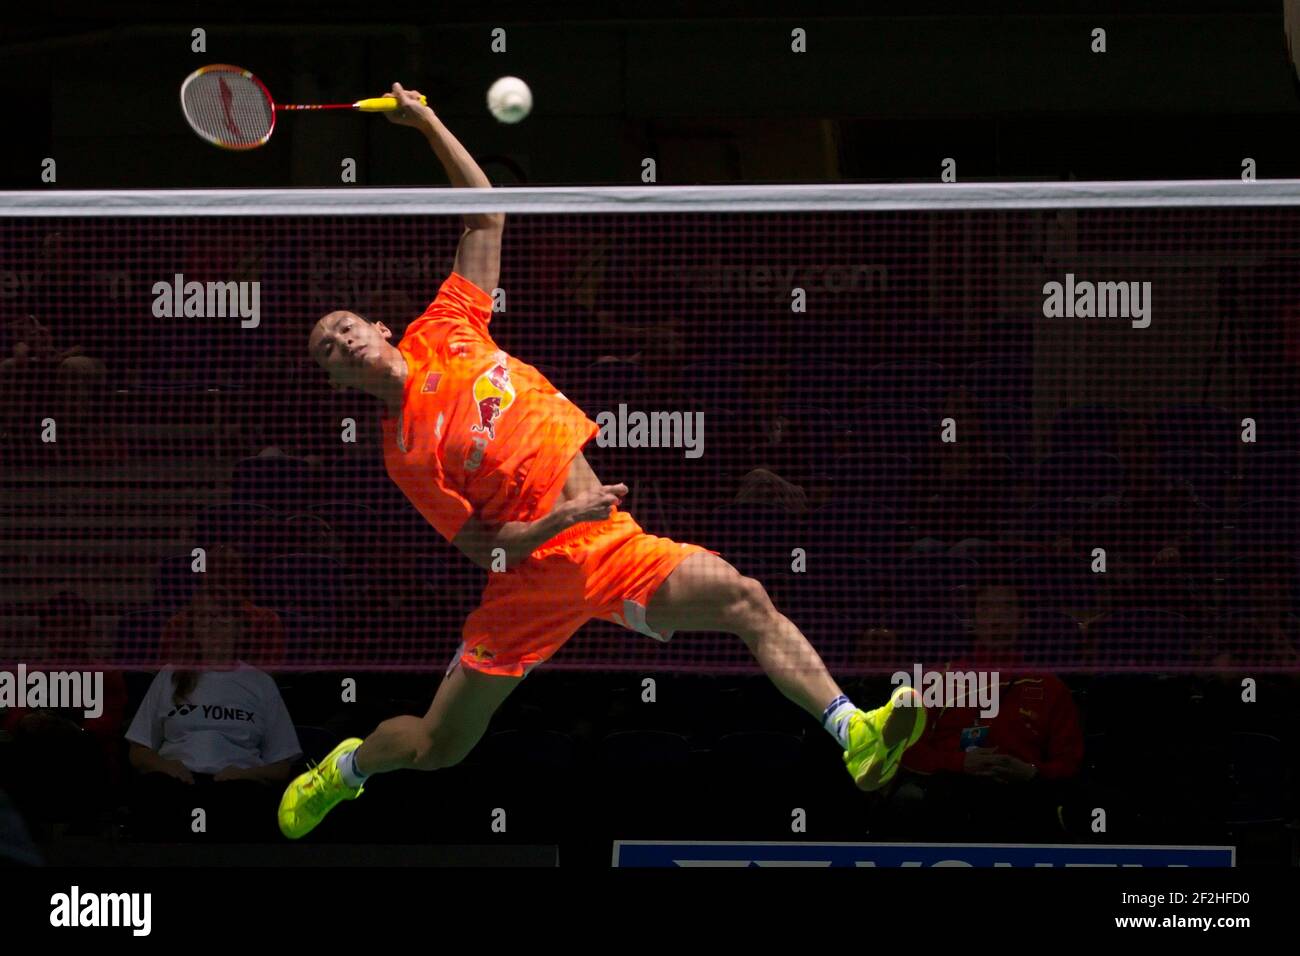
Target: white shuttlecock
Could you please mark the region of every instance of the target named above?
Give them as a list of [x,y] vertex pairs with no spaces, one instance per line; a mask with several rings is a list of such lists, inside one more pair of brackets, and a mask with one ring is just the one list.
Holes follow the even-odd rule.
[[528,116],[532,106],[532,94],[526,83],[517,77],[506,76],[500,78],[493,83],[487,94],[487,101],[490,112],[499,121],[505,123],[516,123]]

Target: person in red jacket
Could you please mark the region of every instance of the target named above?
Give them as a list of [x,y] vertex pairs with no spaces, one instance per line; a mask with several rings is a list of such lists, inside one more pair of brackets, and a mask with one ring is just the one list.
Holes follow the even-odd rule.
[[976,594],[974,643],[969,661],[948,664],[949,671],[998,673],[997,714],[985,717],[979,706],[932,709],[927,731],[904,756],[902,765],[909,773],[894,792],[890,803],[914,824],[972,826],[978,836],[1031,837],[1044,826],[1058,831],[1064,826],[1062,806],[1068,783],[1080,773],[1084,748],[1078,713],[1068,688],[1054,675],[1035,673],[1026,666],[1018,647],[1028,620],[1014,586],[987,585]]
[[102,672],[102,694],[95,717],[77,709],[41,707],[0,708],[0,738],[12,738],[0,751],[0,784],[6,784],[14,801],[32,823],[71,823],[84,832],[93,832],[122,779],[120,734],[127,706],[127,688],[122,672],[107,668],[93,644],[94,622],[93,607],[77,593],[66,589],[48,598],[37,609],[45,651],[35,660],[26,662],[30,672]]

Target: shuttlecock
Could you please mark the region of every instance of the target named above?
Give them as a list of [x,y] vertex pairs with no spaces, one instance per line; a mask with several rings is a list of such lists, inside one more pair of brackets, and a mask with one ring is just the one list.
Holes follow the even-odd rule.
[[532,104],[532,94],[526,83],[517,77],[505,76],[494,82],[488,91],[487,98],[489,110],[496,119],[504,123],[517,123],[529,114]]

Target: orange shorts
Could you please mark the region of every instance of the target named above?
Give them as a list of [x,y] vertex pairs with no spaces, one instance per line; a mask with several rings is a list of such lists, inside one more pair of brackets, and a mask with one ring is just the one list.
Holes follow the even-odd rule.
[[672,633],[658,634],[647,625],[646,610],[657,589],[683,559],[697,552],[719,553],[698,545],[681,543],[646,533],[629,514],[616,509],[607,520],[576,524],[539,547],[527,560],[505,572],[491,572],[479,606],[468,616],[463,627],[462,642],[446,673],[450,673],[458,663],[485,674],[520,677],[553,655],[583,624],[594,618],[610,621],[662,641],[670,640]]

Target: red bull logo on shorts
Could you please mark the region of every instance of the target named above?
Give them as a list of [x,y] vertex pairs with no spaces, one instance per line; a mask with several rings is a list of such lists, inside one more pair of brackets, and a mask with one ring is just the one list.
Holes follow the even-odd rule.
[[495,438],[495,425],[500,415],[506,411],[515,400],[515,391],[511,382],[507,365],[508,357],[503,351],[495,354],[495,364],[478,376],[473,385],[473,395],[478,411],[480,422],[469,427],[472,432],[486,433],[490,440]]

